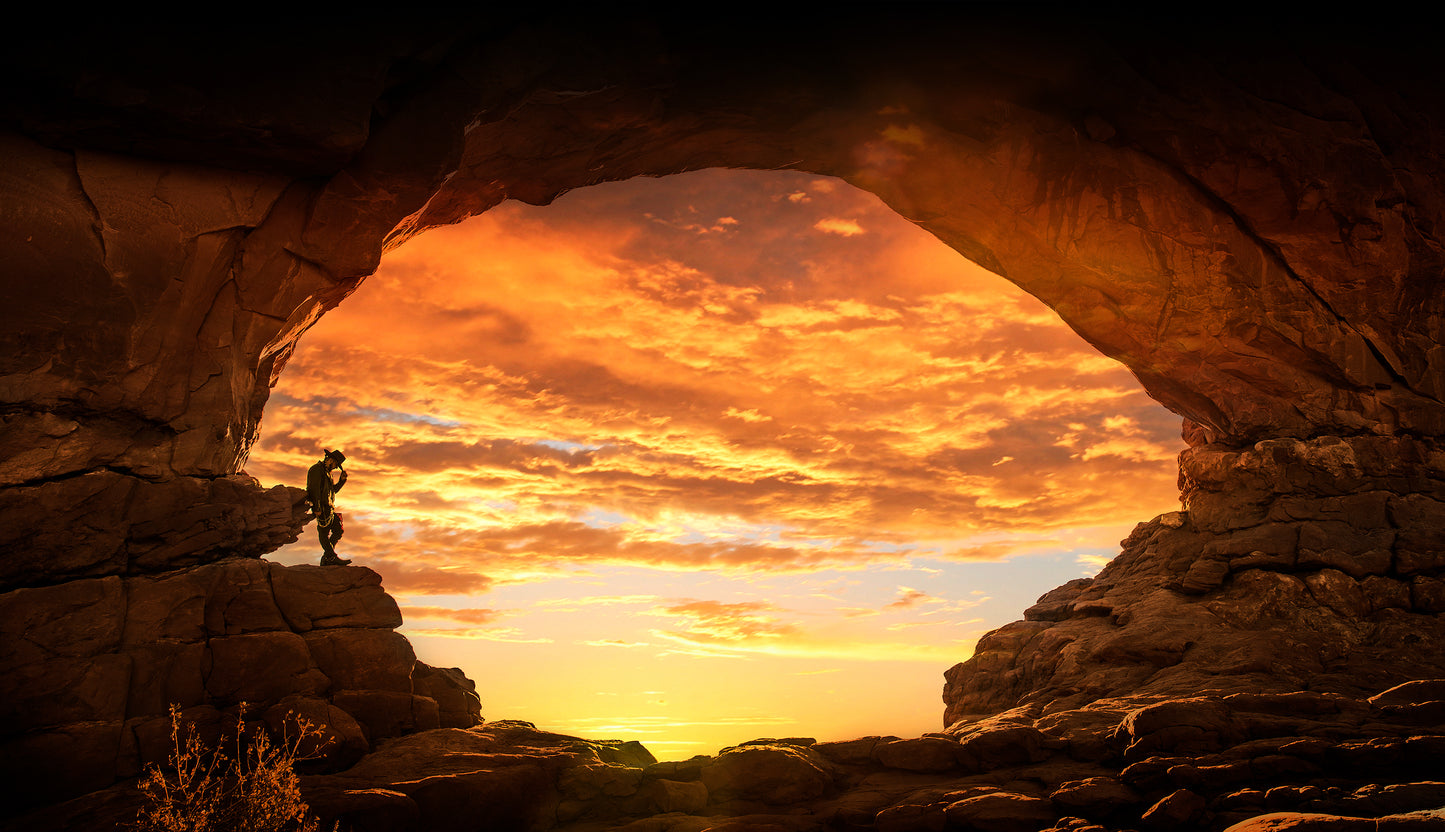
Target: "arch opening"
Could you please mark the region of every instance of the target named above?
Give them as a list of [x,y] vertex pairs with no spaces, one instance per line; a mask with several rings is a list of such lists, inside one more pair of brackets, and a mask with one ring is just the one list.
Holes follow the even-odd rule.
[[[456,664],[482,684],[488,719],[522,719],[589,736],[602,724],[678,759],[759,736],[803,733],[839,739],[881,730],[907,736],[936,730],[940,672],[969,654],[974,642],[1060,583],[1095,571],[1139,519],[1176,508],[1173,459],[1182,446],[1176,417],[1151,400],[1121,365],[1097,353],[1037,300],[959,255],[870,195],[837,179],[802,173],[719,169],[582,188],[543,208],[509,202],[463,224],[434,230],[392,252],[368,283],[306,336],[276,388],[247,470],[265,481],[299,484],[321,445],[345,447],[355,476],[340,497],[349,519],[345,553],[382,573],[409,623],[405,631],[425,661]],[[319,553],[311,530],[272,559],[311,563]]]

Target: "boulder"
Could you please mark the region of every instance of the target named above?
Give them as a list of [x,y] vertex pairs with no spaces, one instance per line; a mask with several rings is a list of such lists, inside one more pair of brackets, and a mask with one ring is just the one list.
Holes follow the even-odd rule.
[[1142,797],[1134,789],[1112,777],[1099,776],[1064,782],[1051,793],[1049,799],[1060,812],[1078,813],[1088,817],[1102,817],[1120,808],[1138,803]]
[[[406,734],[419,729],[438,728],[439,724],[433,723],[419,726],[415,700],[420,698],[409,693],[390,690],[343,690],[331,692],[330,698],[332,703],[356,720],[363,728],[368,741],[374,746],[384,740]],[[422,714],[430,713],[434,720],[436,711],[434,702],[430,709],[422,706]]]
[[125,592],[120,578],[78,580],[62,586],[17,590],[0,595],[0,671],[12,670],[28,663],[57,658],[81,658],[115,651],[119,647],[127,616]]
[[672,813],[701,814],[710,800],[706,785],[699,781],[686,782],[662,779],[653,779],[645,782],[638,792],[639,800],[632,804],[641,814],[668,814]]
[[999,791],[967,798],[950,804],[944,810],[950,827],[975,830],[979,832],[1033,832],[1052,824],[1056,816],[1049,801],[1036,797],[1005,791]]
[[1049,756],[1052,741],[1036,728],[1027,724],[990,724],[984,723],[958,734],[958,742],[965,759],[981,769],[987,770],[1042,761]]
[[306,804],[325,823],[333,824],[337,828],[353,830],[357,832],[412,832],[417,829],[421,818],[420,809],[412,798],[401,792],[384,789],[318,789],[306,792]]
[[257,633],[214,638],[209,641],[208,662],[205,668],[207,695],[227,705],[243,702],[269,706],[292,694],[319,694],[327,691],[332,683],[317,667],[301,635],[288,631]]
[[942,772],[956,770],[976,764],[973,758],[965,754],[958,741],[936,737],[918,737],[918,738],[878,742],[873,748],[872,759],[889,768],[918,772]]
[[382,577],[371,569],[354,565],[344,569],[306,565],[288,566],[272,563],[269,567],[276,604],[292,630],[303,633],[315,628],[356,628],[393,629],[401,625],[402,619],[397,602],[381,588]]
[[1171,793],[1150,807],[1141,817],[1141,821],[1147,828],[1163,830],[1176,830],[1194,825],[1200,818],[1208,804],[1202,797],[1184,788]]
[[893,737],[870,736],[852,740],[819,742],[812,745],[812,749],[835,763],[858,765],[866,764],[873,759],[873,752],[879,744],[895,741],[901,738]]
[[1218,750],[1242,739],[1243,735],[1230,707],[1222,701],[1208,698],[1192,697],[1152,705],[1130,712],[1120,724],[1117,734],[1121,742],[1126,743],[1124,753],[1127,759],[1137,759],[1159,752],[1191,754]]
[[400,634],[388,629],[346,629],[310,630],[301,637],[317,666],[331,682],[335,690],[353,689],[394,691],[407,694],[412,693],[411,673],[417,660],[408,640]]
[[874,824],[878,832],[943,832],[948,829],[949,820],[946,814],[947,803],[933,803],[931,804],[905,804],[889,807],[877,813]]
[[336,770],[345,769],[359,761],[369,749],[366,736],[360,724],[344,710],[320,698],[294,695],[285,698],[265,711],[263,719],[271,733],[280,741],[295,749],[297,757],[308,761],[318,761],[326,768]]
[[831,766],[822,756],[810,750],[786,745],[738,747],[726,750],[705,764],[701,771],[701,781],[707,788],[710,802],[715,805],[733,801],[747,801],[779,806],[799,803],[818,798],[832,790],[834,784]]
[[465,676],[459,668],[435,668],[417,660],[412,672],[413,689],[418,695],[430,698],[438,704],[439,727],[468,728],[481,723],[481,703],[476,691],[474,682]]
[[[1225,832],[1375,832],[1379,827],[1376,820],[1369,818],[1345,817],[1315,813],[1298,813],[1283,812],[1263,815],[1231,825]],[[1403,832],[1412,828],[1408,825],[1395,826]],[[1422,832],[1431,827],[1420,827]]]

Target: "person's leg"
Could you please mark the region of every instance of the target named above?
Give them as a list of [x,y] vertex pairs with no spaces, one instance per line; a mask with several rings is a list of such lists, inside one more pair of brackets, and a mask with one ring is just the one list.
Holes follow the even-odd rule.
[[345,565],[351,563],[349,559],[342,558],[335,553],[334,546],[343,537],[344,529],[341,514],[334,514],[331,524],[322,532],[326,538],[323,547],[327,553],[323,558],[323,564],[330,564]]
[[335,558],[336,554],[333,547],[333,541],[330,537],[329,532],[334,525],[334,521],[330,526],[322,524],[318,518],[317,525],[318,538],[323,552],[323,560]]

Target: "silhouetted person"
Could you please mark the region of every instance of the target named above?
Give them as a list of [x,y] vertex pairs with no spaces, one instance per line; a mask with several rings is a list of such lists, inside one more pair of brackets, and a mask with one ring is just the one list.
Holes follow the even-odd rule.
[[[347,473],[342,466],[346,456],[339,450],[324,449],[323,459],[310,467],[307,477],[307,498],[316,517],[318,537],[324,553],[320,561],[321,565],[346,565],[352,561],[338,557],[333,546],[343,536],[342,515],[334,511],[334,496],[347,482]],[[339,479],[333,483],[330,472],[334,469],[340,470]]]

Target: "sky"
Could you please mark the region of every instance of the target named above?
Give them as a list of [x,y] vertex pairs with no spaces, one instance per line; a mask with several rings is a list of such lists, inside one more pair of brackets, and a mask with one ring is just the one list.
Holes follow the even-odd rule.
[[[485,720],[518,719],[578,737],[639,740],[660,759],[682,759],[759,737],[916,736],[941,729],[943,671],[968,658],[981,634],[1014,620],[1044,591],[1100,569],[1135,524],[1176,509],[1180,419],[1149,398],[1126,368],[1094,351],[1036,299],[970,262],[866,193],[835,179],[794,172],[709,170],[581,188],[542,208],[510,201],[458,225],[431,230],[391,252],[354,295],[304,335],[272,394],[246,470],[262,482],[300,486],[324,447],[345,450],[350,480],[337,497],[347,532],[337,551],[378,572],[403,611],[405,633],[423,662],[462,669],[477,683]],[[315,563],[321,553],[311,525],[297,542],[268,557],[283,563]]]

